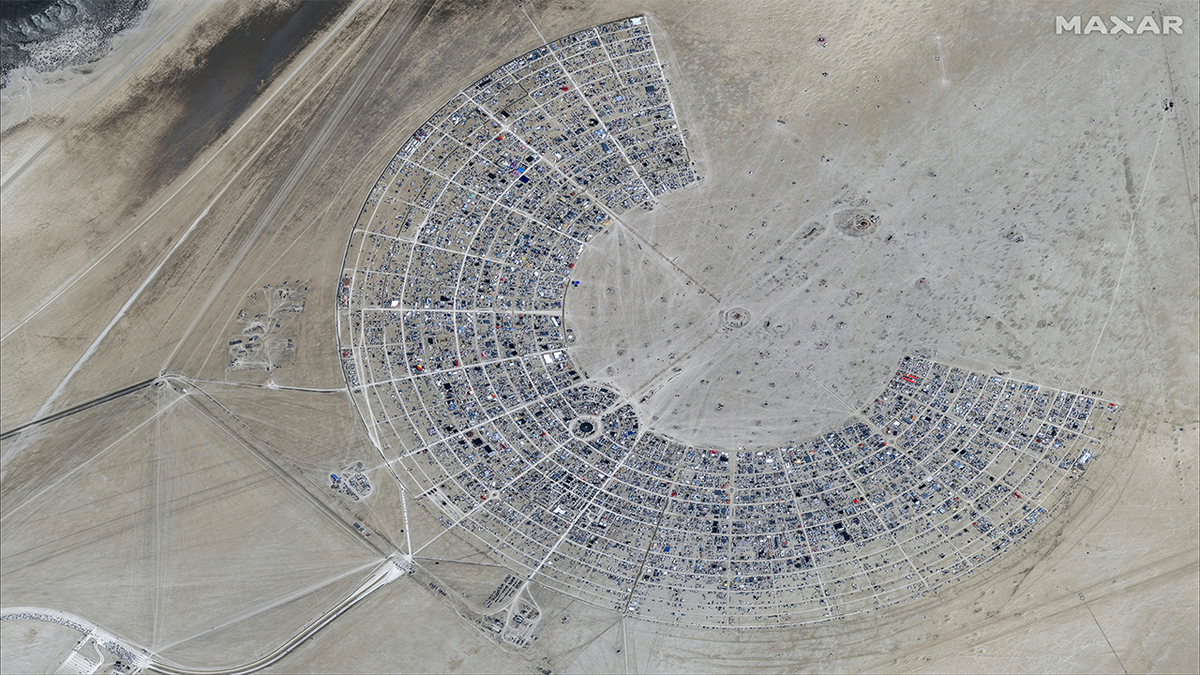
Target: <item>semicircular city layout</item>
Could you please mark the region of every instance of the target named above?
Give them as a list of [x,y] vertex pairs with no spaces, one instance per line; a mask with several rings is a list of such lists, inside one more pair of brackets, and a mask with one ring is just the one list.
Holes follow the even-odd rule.
[[[719,417],[720,403],[710,413],[729,434],[680,434],[660,391],[691,357],[719,344],[707,364],[761,346],[779,312],[751,298],[718,297],[663,255],[658,262],[676,296],[709,294],[697,316],[711,315],[698,337],[625,377],[598,368],[579,346],[603,340],[600,315],[589,311],[587,267],[605,264],[584,252],[622,228],[639,249],[643,243],[623,220],[663,205],[659,198],[700,180],[648,24],[638,17],[592,27],[539,47],[499,67],[453,97],[405,141],[374,185],[350,237],[339,294],[338,333],[344,373],[374,442],[404,490],[443,525],[512,572],[503,593],[519,596],[530,583],[643,619],[710,627],[752,627],[801,624],[880,608],[934,592],[973,573],[1052,519],[1113,430],[1119,407],[1090,391],[1067,391],[939,362],[933,352],[913,351],[891,359],[870,397],[840,396],[803,366],[827,353],[819,342],[800,353],[777,348],[782,367],[810,379],[813,399],[827,400],[836,417],[782,426],[760,443],[737,434],[751,414]],[[885,234],[888,224],[868,207],[834,211],[825,235],[846,248]],[[664,290],[661,311],[644,305],[627,316],[673,313]],[[790,414],[788,398],[761,402]],[[798,243],[818,233],[798,223]]]

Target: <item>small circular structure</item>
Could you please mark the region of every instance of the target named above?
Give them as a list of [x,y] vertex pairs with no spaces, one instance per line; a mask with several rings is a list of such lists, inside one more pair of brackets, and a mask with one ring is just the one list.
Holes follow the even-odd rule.
[[835,216],[835,222],[840,230],[850,236],[859,237],[873,233],[878,229],[880,222],[879,216],[872,212],[857,210],[840,211]]
[[601,426],[599,418],[588,415],[574,420],[570,424],[570,429],[573,436],[583,440],[589,440],[597,436]]
[[750,312],[744,308],[736,307],[724,311],[721,315],[721,320],[724,325],[730,328],[741,328],[748,324],[751,318]]

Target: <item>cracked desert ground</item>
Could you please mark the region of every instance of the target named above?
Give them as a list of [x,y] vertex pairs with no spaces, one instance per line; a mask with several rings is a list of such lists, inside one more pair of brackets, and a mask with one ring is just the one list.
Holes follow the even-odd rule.
[[[304,39],[279,37],[293,6],[276,2],[159,2],[97,63],[14,78],[3,97],[0,350],[2,671],[131,672],[101,641],[124,644],[140,669],[168,672],[980,672],[1196,672],[1200,665],[1198,478],[1200,244],[1198,7],[1196,2],[738,2],[690,0],[507,2],[353,0],[330,6]],[[728,605],[675,623],[630,601],[602,602],[557,571],[568,530],[532,564],[478,536],[474,519],[410,473],[450,430],[377,423],[360,382],[366,349],[347,329],[343,290],[348,239],[376,211],[368,198],[381,173],[429,116],[496,69],[562,36],[632,18],[651,38],[690,169],[698,179],[611,214],[586,240],[545,318],[571,331],[543,367],[568,354],[587,381],[614,393],[643,436],[733,457],[728,467],[802,444],[868,415],[907,356],[1009,382],[1111,402],[1121,413],[1094,458],[1064,457],[1054,510],[952,583],[913,585],[840,612],[832,596],[789,595],[780,575],[763,593],[797,605],[771,625],[736,623],[731,572],[698,589]],[[1074,17],[1181,17],[1177,34],[1055,34],[1055,16]],[[664,555],[653,535],[610,555],[631,557],[633,584]],[[360,464],[372,490],[360,499],[330,487],[330,475]],[[394,380],[452,385],[431,362]],[[257,331],[269,345],[257,361],[229,344]],[[842,228],[850,211],[876,219],[861,237]],[[149,380],[148,386],[41,423],[43,419]],[[46,617],[69,617],[92,629],[93,642],[76,649],[83,633]],[[493,502],[521,498],[515,482],[492,491]],[[657,520],[678,508],[674,482]],[[821,584],[830,589],[842,568],[827,567]]]

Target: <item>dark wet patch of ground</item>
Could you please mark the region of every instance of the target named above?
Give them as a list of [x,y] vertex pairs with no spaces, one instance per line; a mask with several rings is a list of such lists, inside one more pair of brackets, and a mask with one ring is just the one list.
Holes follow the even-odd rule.
[[315,35],[341,13],[348,1],[336,2],[305,2],[293,11],[260,15],[234,28],[198,63],[198,68],[170,84],[185,100],[186,114],[162,141],[164,169],[176,173],[187,165],[199,150],[223,134],[233,122]]
[[[133,173],[128,178],[131,188],[147,197],[179,175],[203,149],[215,142],[305,47],[340,15],[350,0],[299,3],[272,7],[229,28],[214,17],[196,28],[186,43],[214,45],[202,52],[183,52],[171,65],[143,79],[119,105],[84,123],[66,142],[85,144],[98,136],[111,139],[128,139],[128,147],[118,141],[114,159],[118,164],[125,146],[130,160],[137,158],[136,166],[123,166]],[[159,116],[169,109],[181,110],[175,119],[164,125]],[[142,138],[142,133],[153,133],[152,139]]]

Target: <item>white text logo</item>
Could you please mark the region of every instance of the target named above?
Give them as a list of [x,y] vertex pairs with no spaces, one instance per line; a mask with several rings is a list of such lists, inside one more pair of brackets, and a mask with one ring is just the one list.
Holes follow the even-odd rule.
[[1065,31],[1077,34],[1139,34],[1147,33],[1158,34],[1182,34],[1183,18],[1176,16],[1162,16],[1160,25],[1153,16],[1144,16],[1138,23],[1132,15],[1123,19],[1110,15],[1107,24],[1101,16],[1093,16],[1084,24],[1080,16],[1075,16],[1068,19],[1062,16],[1056,16],[1056,34],[1062,35]]

